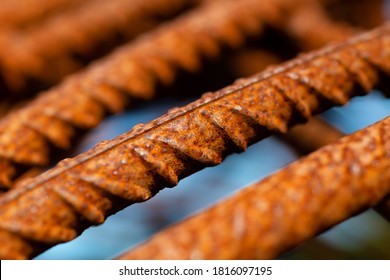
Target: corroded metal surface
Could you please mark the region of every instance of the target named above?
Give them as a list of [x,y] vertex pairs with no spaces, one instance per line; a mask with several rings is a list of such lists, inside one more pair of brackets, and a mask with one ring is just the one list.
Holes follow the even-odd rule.
[[390,116],[375,125],[349,136],[310,155],[295,162],[263,180],[248,187],[233,196],[202,212],[157,234],[148,241],[132,250],[123,254],[119,259],[270,259],[307,240],[361,211],[374,206],[382,200],[390,191]]
[[[310,119],[307,123],[293,127],[285,136],[285,140],[286,140],[296,148],[299,152],[303,154],[307,154],[312,152],[320,148],[333,143],[345,136],[342,132],[337,129],[324,121],[316,117]],[[379,214],[383,216],[386,219],[390,221],[390,199],[386,198],[378,204],[375,208]]]
[[189,6],[195,2],[194,0],[152,0],[148,1],[138,0],[124,0],[96,1],[79,2],[79,6],[49,18],[28,29],[20,31],[16,30],[2,36],[0,47],[0,59],[1,77],[4,81],[9,93],[16,95],[25,93],[31,85],[37,84],[41,87],[50,86],[58,82],[65,76],[83,67],[90,61],[104,54],[111,49],[133,38],[139,34],[154,28],[165,19],[171,17],[185,7]]
[[[0,157],[8,160],[13,164],[17,163],[27,166],[48,165],[52,146],[64,149],[69,148],[72,136],[77,128],[88,129],[98,124],[108,112],[113,113],[123,110],[128,103],[136,99],[148,99],[154,97],[157,83],[169,84],[173,81],[178,71],[182,68],[192,71],[198,70],[204,58],[218,56],[222,48],[227,45],[238,48],[247,36],[261,33],[264,18],[275,18],[279,16],[272,6],[260,5],[255,0],[246,0],[238,2],[224,0],[224,9],[218,9],[220,2],[216,1],[204,5],[125,46],[81,72],[72,76],[56,87],[44,93],[28,105],[4,118],[0,121]],[[13,178],[5,177],[0,181],[1,185],[9,185]]]
[[[179,67],[191,71],[199,70],[203,57],[217,57],[223,46],[227,44],[234,48],[238,48],[247,36],[261,33],[263,22],[271,23],[282,22],[283,14],[292,7],[290,1],[280,0],[276,4],[271,1],[263,2],[260,8],[256,1],[250,0],[235,1],[225,0],[215,0],[214,3],[205,2],[204,7],[198,9],[123,48],[80,73],[71,77],[53,89],[41,95],[39,99],[4,119],[0,124],[1,138],[4,143],[0,147],[0,156],[9,161],[7,170],[16,169],[13,165],[20,164],[25,168],[48,165],[53,148],[68,149],[77,128],[88,129],[99,123],[107,113],[119,112],[134,99],[145,99],[153,97],[157,83],[169,84],[174,81]],[[20,172],[5,172],[0,181],[1,187],[10,187]],[[155,2],[146,3],[144,9],[135,7],[127,12],[133,11],[137,16],[139,11],[153,10],[159,6],[147,8]],[[173,1],[179,7],[182,0],[155,0],[162,5],[167,1]],[[85,51],[89,49],[82,44],[93,44],[93,42],[76,40]],[[53,44],[48,43],[33,43],[38,47],[49,48]],[[312,1],[301,0],[298,6],[304,6]],[[74,26],[78,24],[74,17],[65,16],[65,20],[71,18]],[[52,49],[66,52],[67,48],[57,46]],[[22,65],[29,65],[30,59],[23,58]],[[46,77],[50,76],[45,66],[42,73]],[[79,11],[80,19],[84,20],[84,10]],[[21,49],[25,52],[24,44],[17,44]],[[15,56],[8,56],[15,63]],[[101,16],[97,13],[93,18],[97,19]],[[50,27],[52,31],[56,33],[56,28]],[[105,7],[94,5],[101,10]],[[119,27],[110,21],[114,28]],[[46,40],[44,35],[37,37]],[[18,136],[26,135],[23,140]],[[38,34],[46,31],[37,30]],[[72,29],[81,32],[77,27]],[[55,22],[63,22],[56,18]],[[13,71],[5,71],[12,75]],[[123,4],[120,0],[116,5]],[[185,51],[177,52],[178,48]],[[74,40],[69,40],[70,46]],[[56,71],[49,72],[56,75]],[[31,55],[36,56],[32,50]],[[93,9],[86,12],[92,13]],[[109,14],[104,15],[109,19]],[[76,50],[72,47],[72,53]],[[111,7],[110,11],[116,10]],[[220,9],[221,4],[224,8]]]
[[[198,24],[213,26],[213,20],[219,21],[221,16],[225,17],[232,1],[237,7],[242,5],[240,17],[244,17],[258,9],[265,10],[257,20],[284,29],[306,46],[321,46],[325,43],[343,38],[350,35],[350,28],[345,25],[332,21],[317,0],[301,0],[297,1],[285,0],[263,0],[261,4],[244,9],[250,0],[154,0],[150,1],[134,0],[93,1],[80,3],[76,8],[65,11],[47,19],[25,30],[17,30],[6,33],[0,34],[0,55],[1,77],[10,93],[21,95],[28,92],[33,84],[38,88],[50,86],[58,82],[66,75],[79,69],[92,60],[104,54],[114,47],[125,42],[143,32],[154,28],[165,19],[171,17],[186,7],[197,5],[208,5],[212,2],[220,2],[212,5],[217,9],[212,20]],[[216,36],[227,40],[232,44],[236,44],[242,41],[243,37],[234,25],[229,23],[224,26],[222,35]],[[258,24],[251,15],[246,21],[247,28],[253,28],[256,32]],[[199,31],[196,36],[201,41],[206,40]],[[230,17],[231,22],[237,22],[237,14]],[[273,15],[276,9],[281,16],[276,19]],[[319,33],[312,26],[316,26],[323,31]],[[307,15],[310,15],[310,24],[308,24]],[[181,52],[188,51],[182,47]]]
[[[390,73],[390,30],[388,25],[336,46],[331,46],[319,51],[310,53],[246,79],[239,80],[233,85],[216,92],[206,94],[200,99],[184,107],[173,109],[167,114],[147,124],[142,124],[113,140],[100,143],[93,149],[72,159],[63,160],[54,168],[34,178],[21,182],[12,190],[0,198],[0,258],[27,258],[33,256],[43,248],[74,239],[86,226],[103,222],[106,216],[127,205],[149,199],[161,189],[177,184],[178,180],[208,166],[219,164],[229,154],[243,150],[249,145],[275,132],[280,133],[286,132],[289,126],[327,108],[331,105],[344,104],[353,95],[362,93],[376,86],[383,77],[378,71]],[[43,134],[37,133],[39,141],[20,143],[15,150],[15,143],[4,136],[8,130],[4,130],[0,140],[3,157],[27,163],[42,163],[48,151]],[[67,119],[66,125],[80,118],[80,124],[91,125],[95,118],[82,118],[73,112],[73,119]],[[19,136],[24,124],[19,127],[10,126]],[[26,133],[38,131],[32,128],[16,139],[26,139]],[[40,104],[39,111],[46,107]],[[378,156],[374,153],[368,157]]]

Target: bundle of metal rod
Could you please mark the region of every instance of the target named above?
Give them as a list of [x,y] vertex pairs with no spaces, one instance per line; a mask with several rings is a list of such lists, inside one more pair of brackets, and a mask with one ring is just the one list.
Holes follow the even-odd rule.
[[53,146],[68,149],[76,128],[90,129],[99,123],[108,111],[114,113],[123,110],[129,102],[139,99],[149,99],[155,96],[156,87],[159,83],[168,84],[173,82],[178,71],[183,68],[189,71],[197,71],[204,59],[218,56],[223,48],[229,45],[234,48],[241,46],[243,40],[251,35],[261,33],[263,18],[278,17],[273,11],[273,6],[261,5],[255,0],[230,1],[224,0],[224,9],[219,9],[220,2],[216,1],[204,5],[121,48],[106,58],[95,63],[83,71],[70,77],[58,86],[44,93],[32,102],[1,120],[0,125],[0,159],[6,167],[2,168],[2,175],[0,185],[9,186],[18,173],[18,165],[30,167],[48,165]]
[[[95,148],[72,159],[66,159],[50,170],[32,179],[24,180],[0,198],[0,258],[28,258],[53,245],[73,239],[84,229],[92,224],[102,223],[107,216],[130,204],[147,200],[163,188],[176,185],[178,180],[206,167],[218,164],[229,154],[243,150],[249,145],[275,132],[283,133],[294,123],[326,109],[332,105],[343,104],[355,94],[368,92],[384,78],[379,72],[384,71],[389,73],[390,55],[390,26],[387,25],[343,43],[301,56],[296,59],[258,74],[214,93],[208,93],[198,100],[184,107],[173,109],[167,114],[145,125],[140,125],[113,140],[100,143]],[[20,158],[32,156],[33,160],[39,159],[39,154],[34,153],[42,142],[28,142],[29,149],[19,145]],[[8,146],[16,148],[4,137],[0,142],[5,147],[8,141]],[[28,134],[24,132],[22,139],[27,139]],[[3,154],[7,153],[10,149],[4,149]]]
[[119,259],[270,259],[312,238],[325,230],[378,203],[390,192],[390,116],[374,125],[341,140],[295,162],[263,180],[244,189],[233,196],[202,212],[178,224],[158,233],[148,241],[119,257]]
[[93,59],[104,54],[114,47],[131,39],[142,32],[152,29],[164,19],[168,18],[197,1],[195,0],[152,0],[148,1],[138,0],[114,0],[110,1],[89,1],[82,3],[78,7],[49,18],[27,30],[11,32],[1,38],[0,61],[1,76],[9,94],[25,94],[32,85],[38,88],[46,87],[54,84],[66,75],[77,70]]
[[70,9],[87,1],[83,0],[20,0],[16,1],[12,0],[2,0],[0,6],[0,20],[1,24],[0,28],[3,32],[5,28],[6,29],[15,29],[22,28],[37,22],[43,19],[66,9]]

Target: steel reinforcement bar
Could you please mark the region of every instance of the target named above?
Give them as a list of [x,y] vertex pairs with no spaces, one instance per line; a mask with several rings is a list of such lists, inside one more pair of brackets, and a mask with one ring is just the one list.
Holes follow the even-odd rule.
[[206,167],[218,164],[229,154],[242,151],[249,145],[273,133],[285,133],[291,125],[335,105],[345,104],[353,95],[366,93],[384,81],[390,71],[390,27],[386,25],[380,28],[349,40],[341,44],[327,47],[321,50],[307,54],[246,79],[239,80],[233,85],[216,92],[206,94],[200,99],[184,107],[172,109],[169,113],[147,124],[140,124],[130,131],[110,141],[101,142],[95,148],[72,159],[63,160],[54,168],[32,179],[24,180],[0,198],[0,258],[28,258],[53,245],[73,239],[83,230],[92,224],[102,223],[107,216],[133,203],[147,200],[163,188],[176,185],[178,180]]

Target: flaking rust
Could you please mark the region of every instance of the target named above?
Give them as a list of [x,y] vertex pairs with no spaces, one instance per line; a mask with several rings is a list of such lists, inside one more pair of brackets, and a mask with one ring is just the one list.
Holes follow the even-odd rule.
[[[206,94],[200,99],[184,107],[172,110],[166,115],[147,124],[140,125],[113,140],[100,143],[93,149],[74,158],[62,161],[54,168],[34,178],[22,182],[0,198],[0,258],[30,258],[45,248],[73,239],[85,228],[92,224],[102,223],[108,215],[127,205],[147,200],[163,188],[176,185],[178,180],[208,166],[219,164],[228,154],[244,150],[249,145],[273,133],[284,133],[294,123],[322,111],[331,105],[341,105],[354,95],[364,93],[376,86],[385,76],[379,73],[390,73],[390,28],[386,25],[380,28],[352,39],[342,44],[333,46],[305,55],[246,79],[239,80],[233,85],[216,92]],[[351,163],[355,158],[345,154],[346,161]],[[42,160],[36,153],[36,160]],[[33,148],[39,147],[39,142]]]
[[378,204],[390,191],[390,116],[376,124],[317,151],[297,161],[259,182],[249,186],[233,196],[204,211],[189,218],[158,233],[143,244],[121,255],[118,259],[271,259],[311,238],[363,210]]

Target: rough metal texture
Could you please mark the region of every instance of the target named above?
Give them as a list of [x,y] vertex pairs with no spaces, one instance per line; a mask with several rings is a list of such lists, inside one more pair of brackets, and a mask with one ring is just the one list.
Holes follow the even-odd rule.
[[[286,140],[296,148],[300,152],[304,154],[310,153],[322,147],[330,144],[335,142],[344,136],[342,132],[327,123],[316,117],[309,120],[306,124],[293,127],[285,136],[285,140]],[[386,198],[375,207],[376,211],[390,222],[390,199]]]
[[289,249],[298,245],[359,212],[375,205],[383,199],[390,191],[390,116],[376,124],[341,140],[297,161],[265,179],[246,188],[233,196],[194,216],[157,234],[144,244],[122,255],[119,259],[270,259]]
[[204,5],[125,46],[81,72],[72,76],[56,87],[42,94],[31,103],[2,119],[0,123],[0,160],[3,164],[0,185],[9,186],[18,173],[17,164],[27,167],[47,165],[53,146],[63,149],[69,148],[71,140],[77,128],[86,129],[92,128],[100,122],[107,112],[118,112],[124,109],[127,103],[137,99],[148,99],[154,97],[157,83],[169,84],[174,80],[178,70],[183,68],[189,71],[196,71],[201,65],[204,58],[218,56],[222,48],[227,45],[237,49],[248,36],[261,33],[264,18],[271,19],[280,16],[271,5],[258,5],[257,0],[244,0],[240,1],[224,0],[224,9],[218,9],[220,0]]
[[9,93],[16,95],[25,93],[32,84],[36,84],[42,87],[52,85],[61,80],[64,76],[77,70],[83,66],[89,61],[105,53],[112,48],[133,38],[137,35],[153,28],[165,18],[171,17],[180,10],[193,4],[197,0],[152,0],[148,1],[138,0],[122,0],[100,1],[95,0],[82,3],[76,8],[69,10],[47,19],[26,30],[10,32],[2,37],[0,41],[0,56],[1,76]]
[[[24,181],[0,198],[0,258],[27,258],[33,256],[43,248],[74,239],[87,226],[104,222],[106,216],[127,205],[149,199],[161,189],[177,184],[178,180],[208,166],[219,164],[227,154],[243,150],[250,144],[274,132],[283,133],[295,122],[327,108],[331,104],[343,104],[356,93],[368,92],[383,78],[379,71],[390,72],[390,26],[383,27],[336,46],[331,46],[319,51],[307,54],[277,67],[272,68],[248,79],[238,81],[233,85],[214,93],[205,94],[201,99],[184,107],[171,110],[168,114],[147,124],[138,126],[113,140],[100,143],[93,149],[72,159],[63,160],[54,168],[33,179]],[[26,142],[16,148],[27,152],[18,154],[19,159],[32,158],[39,162],[40,154],[35,152],[44,146],[44,139],[41,135],[42,141]],[[14,154],[8,148],[1,152],[9,156]],[[2,138],[0,142],[4,147],[10,139]],[[2,163],[6,171],[8,163],[5,159]],[[22,139],[29,139],[24,131]],[[26,130],[32,133],[38,129]]]

